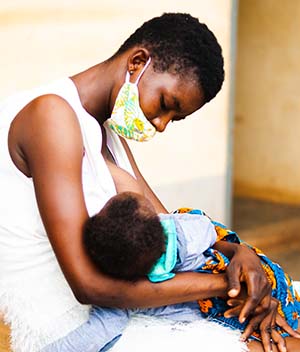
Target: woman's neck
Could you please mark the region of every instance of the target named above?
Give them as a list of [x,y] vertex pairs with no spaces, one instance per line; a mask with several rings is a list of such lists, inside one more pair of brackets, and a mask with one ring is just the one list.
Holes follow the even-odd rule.
[[81,103],[84,108],[90,115],[94,116],[101,125],[110,117],[116,96],[125,79],[126,66],[123,62],[122,57],[103,62],[88,69],[80,73],[70,77],[76,86],[77,88]]

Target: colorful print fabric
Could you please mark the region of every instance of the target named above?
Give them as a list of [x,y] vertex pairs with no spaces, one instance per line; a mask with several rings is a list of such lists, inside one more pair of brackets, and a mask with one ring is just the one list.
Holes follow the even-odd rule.
[[[228,229],[222,224],[211,220],[215,227],[218,236],[217,241],[221,240],[248,246],[260,257],[261,264],[272,287],[272,296],[279,301],[278,312],[295,331],[298,327],[298,320],[300,316],[300,297],[295,290],[293,286],[293,282],[290,276],[284,272],[282,268],[278,264],[273,262],[257,248],[246,243],[241,240],[236,233]],[[230,308],[224,300],[217,297],[212,298],[199,301],[199,306],[203,315],[225,325],[242,330],[244,330],[248,323],[247,319],[242,325],[236,317],[232,318],[224,318],[223,313]],[[206,263],[197,270],[198,272],[211,273],[223,273],[230,262],[228,258],[220,252],[210,247],[204,254],[209,258]],[[185,208],[181,208],[176,211],[180,213],[187,212],[193,214],[199,214],[206,215],[203,211],[195,209]],[[253,338],[260,339],[259,330],[253,334]],[[279,331],[284,336],[288,336],[287,332]]]

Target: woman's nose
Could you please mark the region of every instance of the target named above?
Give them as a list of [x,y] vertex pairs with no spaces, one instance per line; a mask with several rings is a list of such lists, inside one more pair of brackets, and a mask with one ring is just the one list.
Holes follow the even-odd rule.
[[172,117],[168,116],[160,116],[151,120],[151,122],[154,126],[158,132],[163,132],[166,128],[169,122],[171,121]]

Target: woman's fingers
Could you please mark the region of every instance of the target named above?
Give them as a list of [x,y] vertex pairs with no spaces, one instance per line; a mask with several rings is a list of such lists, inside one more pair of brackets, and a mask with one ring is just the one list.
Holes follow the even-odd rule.
[[278,328],[286,332],[293,337],[300,338],[300,334],[292,329],[288,324],[283,317],[281,317],[277,311],[278,302],[274,298],[271,305],[276,306],[276,313],[274,310],[273,318],[270,320],[271,315],[267,316],[260,325],[260,328],[264,350],[267,352],[269,351],[270,345],[275,344],[279,352],[287,352],[287,347],[285,338],[279,333]]
[[[252,335],[254,331],[260,331],[263,347],[265,352],[271,352],[273,344],[277,347],[276,351],[283,352],[287,352],[287,348],[285,338],[282,337],[278,330],[279,329],[286,332],[293,337],[300,338],[300,333],[294,330],[278,312],[278,301],[272,297],[268,310],[269,308],[267,315],[265,312],[265,307],[258,306],[255,310],[245,330],[241,336],[241,340],[245,341]],[[238,316],[245,299],[232,298],[227,301],[228,305],[232,307],[223,314],[227,318]]]
[[293,329],[279,313],[277,313],[276,316],[275,320],[275,324],[290,335],[291,336],[296,338],[300,338],[300,333],[294,330]]
[[276,345],[279,352],[287,352],[287,350],[285,338],[283,338],[279,332],[278,333],[276,322],[276,318],[278,314],[278,301],[274,299],[272,299],[272,306],[274,307],[274,311],[272,320],[271,325],[269,328],[271,332],[271,338],[274,344]]
[[[274,314],[271,313],[266,316],[261,322],[259,327],[263,346],[265,352],[271,352],[272,350],[272,344],[273,340],[272,337],[272,332],[275,331],[272,327],[275,325],[273,325],[274,319]],[[280,340],[281,336],[280,335],[280,339],[278,336],[278,340]],[[286,351],[282,351],[280,352],[284,352]]]
[[241,306],[239,305],[237,306],[232,308],[227,310],[227,311],[224,312],[224,317],[226,318],[230,318],[238,316],[240,312],[241,308]]
[[271,327],[272,321],[272,317],[265,318],[261,324],[258,322],[263,318],[261,317],[257,316],[252,318],[244,331],[241,336],[241,341],[245,341],[252,335],[254,331],[260,330],[261,338],[263,347],[265,352],[272,352],[272,342],[278,344],[278,348],[280,352],[286,352],[286,348],[284,339],[281,336],[276,330]]
[[278,303],[277,300],[272,300],[267,315],[264,310],[259,314],[254,315],[250,320],[245,330],[242,335],[242,339],[247,340],[254,331],[260,330],[263,344],[266,351],[270,350],[269,348],[271,344],[270,340],[271,326],[275,326],[275,318],[276,316]]
[[279,352],[287,352],[286,342],[277,329],[283,330],[289,334],[290,336],[300,338],[300,334],[292,329],[286,321],[278,312],[278,301],[272,297],[270,308],[270,312],[266,315],[263,313],[254,316],[249,322],[246,328],[241,337],[244,341],[252,335],[254,331],[260,331],[263,347],[265,352],[269,352],[272,351],[272,344],[275,344]]
[[227,301],[227,305],[233,308],[230,308],[224,312],[224,317],[228,318],[235,317],[239,316],[241,310],[244,303],[244,300],[242,299],[238,299],[232,298],[228,300]]
[[[245,300],[237,299],[232,298],[232,299],[227,300],[227,304],[231,307],[234,307],[229,309],[224,313],[224,316],[229,317],[239,316],[240,313],[245,302]],[[265,313],[266,307],[261,305],[258,305],[252,314],[252,316],[255,316]]]
[[249,322],[241,336],[241,338],[244,342],[245,341],[252,335],[254,331],[257,331],[260,325],[260,320],[261,322],[262,317],[258,316],[255,316],[249,320]]
[[248,296],[240,313],[239,318],[240,322],[244,322],[247,317],[254,312],[255,308],[265,299],[266,314],[268,311],[268,306],[267,301],[270,302],[271,292],[271,288],[265,273],[260,264],[260,260],[254,251],[246,246],[241,245],[236,248],[235,253],[230,262],[226,270],[228,278],[228,283],[229,287],[228,294],[231,298],[236,298],[241,290],[241,281],[246,284]]
[[[271,288],[269,284],[267,286],[263,286],[262,291],[260,297],[258,294],[256,284],[252,278],[247,281],[248,297],[243,307],[239,316],[239,320],[242,324],[247,316],[248,317],[251,314],[261,315],[263,317],[268,314],[269,314],[270,310],[271,298]],[[255,311],[259,306],[260,314]]]
[[287,351],[286,342],[284,338],[283,338],[277,330],[276,327],[271,327],[271,337],[273,341],[273,343],[277,345],[277,347],[280,352],[285,352]]
[[237,261],[232,260],[228,266],[226,270],[227,275],[228,279],[228,293],[229,297],[236,297],[239,293],[241,289],[240,281],[240,277],[242,270],[241,271],[240,263]]

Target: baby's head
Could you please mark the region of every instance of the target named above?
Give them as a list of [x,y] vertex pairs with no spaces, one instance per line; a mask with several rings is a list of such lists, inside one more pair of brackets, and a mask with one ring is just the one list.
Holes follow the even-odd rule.
[[99,213],[88,219],[84,227],[84,243],[88,253],[92,260],[101,272],[114,277],[129,280],[135,280],[147,275],[155,263],[165,251],[165,237],[161,223],[151,203],[144,197],[136,193],[130,192],[123,192],[111,198]]

